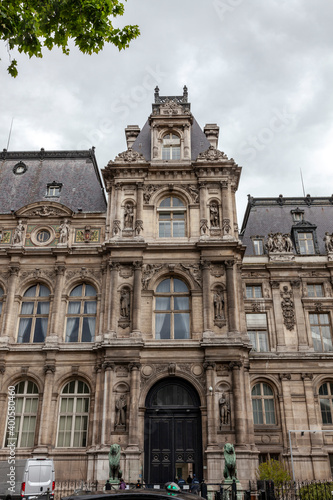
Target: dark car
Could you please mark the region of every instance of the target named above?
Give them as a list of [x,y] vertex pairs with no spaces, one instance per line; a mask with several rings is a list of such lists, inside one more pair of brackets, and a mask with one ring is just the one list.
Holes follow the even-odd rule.
[[61,498],[61,500],[108,500],[106,499],[115,500],[157,500],[170,499],[171,495],[176,500],[193,500],[198,499],[198,496],[190,493],[185,493],[177,487],[177,488],[169,487],[162,490],[146,488],[121,490],[112,490],[105,492],[97,492],[89,494],[79,495],[73,495]]

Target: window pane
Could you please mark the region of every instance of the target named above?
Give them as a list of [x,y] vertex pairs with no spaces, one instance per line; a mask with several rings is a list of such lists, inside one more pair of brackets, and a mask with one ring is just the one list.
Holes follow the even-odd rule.
[[174,310],[189,310],[189,297],[179,297],[175,296],[174,299]]
[[35,297],[36,295],[37,286],[35,285],[31,287],[24,293],[24,297]]
[[252,392],[252,396],[261,395],[261,388],[260,384],[257,384],[253,387]]
[[259,348],[260,352],[267,352],[268,350],[268,345],[267,332],[262,331],[261,333],[259,330],[258,334]]
[[328,384],[326,383],[322,385],[321,384],[319,391],[319,395],[328,395]]
[[70,294],[70,296],[82,296],[83,285],[82,287],[82,285],[78,285],[80,286],[75,287]]
[[156,314],[155,317],[155,325],[156,339],[170,339],[170,314]]
[[253,399],[255,400],[252,400],[253,410],[253,414],[254,424],[263,424],[263,416],[262,409],[261,400],[257,399]]
[[176,313],[178,314],[174,314],[174,338],[177,339],[186,339],[190,338],[189,325],[189,314],[187,313],[180,313],[182,314]]
[[85,287],[85,296],[96,296],[97,293],[94,287],[88,284]]
[[188,288],[186,284],[182,281],[178,279],[175,278],[173,281],[173,283],[174,291],[178,293],[179,292],[184,292],[188,293]]
[[263,394],[266,395],[273,395],[273,392],[271,388],[267,384],[263,384]]
[[84,304],[84,314],[96,314],[97,309],[97,305],[96,301],[85,301]]
[[68,314],[79,314],[80,312],[80,310],[81,302],[77,302],[71,301],[68,304]]
[[82,342],[89,342],[93,341],[94,337],[95,329],[95,317],[89,317],[87,318],[83,318],[82,337]]
[[157,287],[156,291],[159,293],[166,293],[170,292],[170,279],[165,279],[167,280],[163,280]]
[[172,203],[173,207],[185,206],[184,205],[184,203],[179,198],[175,197],[172,198]]
[[34,335],[33,342],[35,343],[44,342],[46,337],[48,321],[48,318],[36,318]]
[[48,302],[38,302],[37,305],[37,314],[49,315],[49,309],[50,303]]
[[169,197],[167,198],[166,198],[160,203],[160,207],[170,207],[171,205],[171,198]]
[[159,215],[159,220],[162,221],[169,221],[171,218],[171,213],[169,212],[160,212]]
[[253,313],[249,314],[246,314],[246,323],[248,328],[251,329],[256,329],[261,328],[266,329],[267,325],[267,319],[266,314],[257,313],[251,314]]
[[21,310],[21,314],[26,315],[31,314],[29,315],[33,314],[33,312],[34,302],[23,302],[22,305]]
[[157,297],[156,300],[156,310],[162,310],[160,311],[170,310],[170,297]]
[[332,424],[332,416],[331,412],[329,399],[320,399],[320,402],[321,412],[323,424]]
[[171,237],[171,223],[169,222],[160,222],[159,225],[159,237]]
[[78,340],[79,326],[79,318],[67,318],[66,338],[66,342],[77,342]]
[[275,424],[275,419],[274,404],[274,400],[272,399],[266,399],[264,400],[265,414],[265,418],[266,422],[264,422],[268,425],[271,424]]
[[40,285],[39,290],[39,296],[42,297],[46,297],[50,295],[50,292],[48,288],[43,285]]
[[173,220],[175,220],[179,221],[184,220],[185,216],[185,213],[183,212],[174,212],[173,215]]
[[30,342],[30,337],[32,321],[32,318],[22,318],[20,319],[18,337],[17,343],[26,343]]
[[254,331],[249,331],[246,333],[248,333],[250,340],[251,343],[254,349],[257,350],[256,339],[256,332]]
[[183,222],[173,222],[173,237],[184,237],[185,235],[185,223]]

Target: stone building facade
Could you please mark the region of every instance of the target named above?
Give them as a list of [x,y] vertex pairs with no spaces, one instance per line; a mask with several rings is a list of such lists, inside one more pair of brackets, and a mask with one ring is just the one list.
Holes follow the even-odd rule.
[[[222,480],[224,443],[231,442],[236,446],[238,475],[244,486],[254,477],[258,462],[272,456],[290,460],[289,431],[300,429],[321,431],[330,429],[333,392],[330,372],[332,365],[332,311],[330,225],[332,199],[250,199],[241,235],[238,231],[235,197],[242,169],[217,148],[219,127],[212,123],[201,129],[192,115],[186,86],[181,96],[161,96],[156,87],[152,112],[143,128],[129,126],[125,129],[127,148],[102,170],[105,194],[93,151],[2,152],[0,180],[0,285],[1,319],[0,354],[0,404],[6,408],[8,388],[15,386],[17,457],[49,456],[55,459],[57,479],[105,480],[108,476],[108,455],[111,444],[121,444],[121,469],[126,480],[157,483],[194,473],[214,484]],[[317,478],[329,477],[333,433],[291,433],[296,477]],[[0,456],[3,461],[8,455],[7,412],[0,412]]]

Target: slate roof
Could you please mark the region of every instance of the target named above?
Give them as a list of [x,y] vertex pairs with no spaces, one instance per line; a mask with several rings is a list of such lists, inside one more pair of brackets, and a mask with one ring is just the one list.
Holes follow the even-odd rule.
[[240,236],[244,245],[246,245],[246,250],[245,255],[249,256],[254,255],[253,245],[251,238],[255,236],[264,237],[266,242],[268,233],[291,233],[291,228],[298,223],[293,220],[292,210],[298,209],[304,212],[303,220],[317,226],[316,232],[319,249],[320,254],[326,255],[325,245],[323,239],[326,232],[333,233],[333,195],[330,197],[312,197],[308,195],[307,197],[283,198],[283,196],[276,198],[254,198],[250,196],[245,214]]
[[[106,209],[106,201],[102,183],[93,149],[85,151],[46,151],[42,150],[38,152],[8,152],[4,150],[0,155],[0,213],[5,214],[15,211],[33,202],[48,201],[57,201],[77,213],[79,208],[86,213],[104,213]],[[54,182],[63,184],[59,197],[47,197],[47,185]],[[15,174],[13,169],[19,162],[23,162],[27,167],[25,172],[21,174]]]

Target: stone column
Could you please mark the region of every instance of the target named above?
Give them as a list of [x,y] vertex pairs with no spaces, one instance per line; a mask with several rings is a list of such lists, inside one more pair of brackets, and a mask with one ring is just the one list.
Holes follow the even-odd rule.
[[113,237],[117,237],[121,236],[121,193],[122,187],[121,183],[117,183],[114,187],[115,191],[115,216],[113,220],[112,235]]
[[309,349],[307,337],[306,326],[304,314],[303,306],[301,298],[301,280],[295,280],[290,283],[293,289],[293,295],[295,307],[295,311],[296,321],[298,336],[298,349],[303,351]]
[[94,411],[93,418],[92,446],[99,446],[102,440],[101,425],[101,416],[103,413],[103,379],[104,373],[102,370],[102,366],[101,362],[98,362],[95,367],[96,378],[95,399]]
[[187,123],[185,126],[184,124],[184,157],[185,159],[189,159],[190,157],[190,127]]
[[9,341],[15,341],[14,337],[14,333],[16,331],[17,313],[15,306],[15,295],[18,278],[20,267],[19,263],[14,262],[9,265],[9,278],[7,298],[6,307],[6,315],[4,319],[4,336],[0,339],[2,344]]
[[239,236],[239,230],[237,220],[237,214],[236,199],[236,195],[237,187],[233,185],[231,185],[231,190],[232,196],[231,201],[232,205],[233,221],[233,228],[232,228],[234,232],[233,234],[235,239],[237,240]]
[[138,428],[138,411],[140,380],[140,370],[139,372],[140,365],[137,363],[131,363],[129,367],[130,369],[130,394],[129,417],[129,446],[137,448],[139,443]]
[[64,263],[56,263],[55,267],[56,279],[54,297],[52,307],[52,311],[50,325],[50,337],[57,337],[53,340],[62,340],[63,332],[63,324],[60,320],[62,295],[64,286],[64,281],[65,271],[66,267]]
[[40,433],[38,444],[40,446],[50,447],[53,445],[52,440],[52,431],[54,427],[54,416],[52,413],[52,394],[54,378],[55,368],[54,360],[50,362],[46,362],[44,369],[45,377],[44,382],[44,386],[42,404],[41,418]]
[[110,262],[109,265],[111,271],[110,288],[110,302],[109,313],[108,332],[112,337],[116,337],[117,327],[117,314],[119,309],[118,304],[118,295],[117,286],[118,282],[119,262]]
[[133,263],[134,267],[134,286],[133,309],[132,335],[141,335],[140,326],[140,322],[141,300],[141,289],[142,285],[141,281],[142,275],[142,263],[138,261]]
[[135,230],[135,234],[136,236],[140,236],[140,235],[143,230],[143,196],[144,184],[142,183],[137,183],[137,209],[136,213]]
[[112,211],[114,203],[114,200],[112,199],[114,191],[113,187],[110,181],[106,181],[106,190],[108,194],[108,198],[107,213],[105,228],[105,238],[106,242],[112,235],[111,220],[112,222]]
[[99,419],[102,423],[101,436],[101,445],[110,445],[110,437],[113,423],[111,417],[114,413],[112,406],[113,403],[112,398],[112,377],[114,368],[114,364],[108,361],[103,363],[104,375],[103,405],[101,414],[99,415]]
[[273,309],[275,318],[275,322],[277,339],[277,351],[284,350],[286,345],[285,340],[284,329],[283,324],[284,326],[284,321],[281,308],[280,282],[275,281],[271,281],[272,293],[273,305]]
[[[283,413],[281,413],[281,418],[284,413],[284,419],[282,418],[285,425],[286,432],[295,428],[292,405],[290,386],[291,374],[289,373],[283,373],[279,375],[281,382],[283,400],[282,398],[283,406]],[[288,450],[289,448],[289,439],[288,441]],[[294,450],[294,444],[293,447]],[[290,454],[290,449],[289,452]],[[293,436],[292,437],[293,440]]]
[[243,365],[241,361],[237,361],[229,363],[229,369],[232,370],[232,385],[234,404],[234,408],[235,416],[234,414],[235,435],[236,445],[243,445],[247,442],[246,433],[244,414],[244,400],[242,388],[243,388]]
[[209,232],[209,229],[207,215],[207,194],[206,183],[201,182],[199,183],[200,197],[200,235],[203,236],[208,236]]
[[[246,405],[247,419],[247,424],[248,442],[251,446],[255,446],[255,441],[254,426],[253,417],[252,404]],[[244,367],[244,393],[245,401],[251,402],[251,385],[249,372],[250,368],[250,365]]]
[[215,370],[216,364],[213,362],[205,362],[203,366],[206,371],[207,402],[207,447],[215,446],[217,442],[216,439],[216,420],[214,396],[215,390]]
[[210,285],[210,261],[202,261],[202,279],[203,287],[202,291],[203,307],[203,327],[204,333],[209,333],[212,331],[211,324],[211,311],[210,304],[211,300]]
[[223,236],[228,236],[233,237],[233,217],[232,210],[230,206],[231,195],[229,188],[229,181],[221,181],[221,191],[222,213],[222,221],[221,226],[223,229]]
[[[306,404],[306,408],[308,417],[308,426],[309,430],[315,431],[321,429],[321,425],[318,421],[316,411],[316,407],[313,386],[313,373],[302,373],[301,377],[303,381]],[[312,447],[312,450],[316,449],[316,451],[322,451],[323,445],[323,433],[319,432],[321,433],[310,434],[310,438]]]
[[227,297],[228,319],[228,329],[230,333],[235,332],[237,329],[238,323],[237,319],[237,315],[236,304],[237,304],[236,297],[236,291],[234,277],[234,268],[235,260],[225,260],[226,274]]

